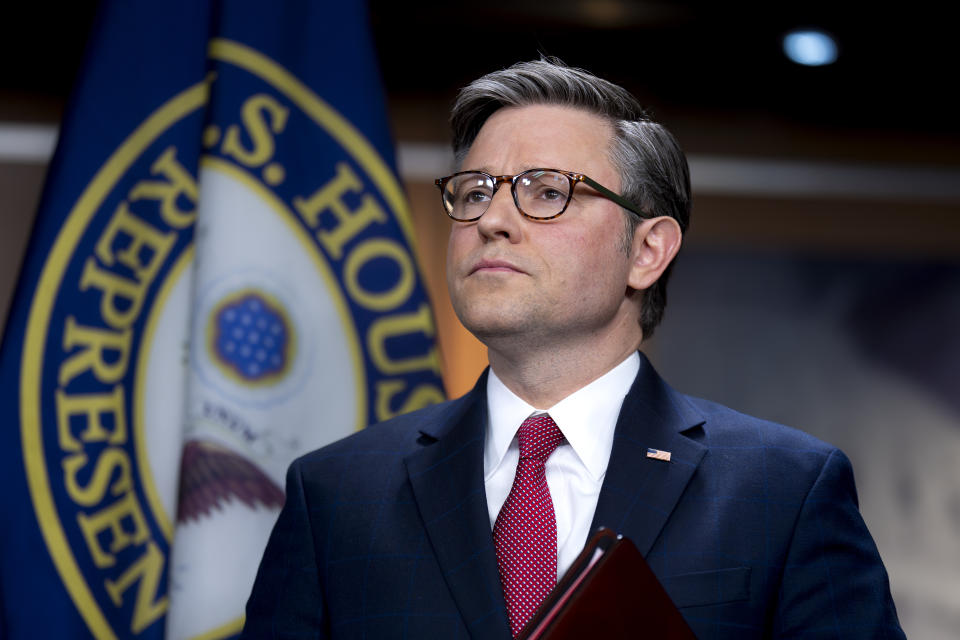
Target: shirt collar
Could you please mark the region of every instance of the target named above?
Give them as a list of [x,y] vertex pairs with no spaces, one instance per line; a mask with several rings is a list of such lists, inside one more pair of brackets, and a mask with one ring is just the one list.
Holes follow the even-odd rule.
[[535,413],[548,412],[557,424],[567,441],[595,480],[602,480],[609,461],[615,428],[623,400],[633,383],[640,368],[639,353],[633,352],[629,357],[595,381],[576,391],[548,409],[536,409],[514,394],[497,376],[492,367],[488,375],[487,392],[489,423],[485,438],[484,459],[484,478],[489,477],[501,463],[523,420]]

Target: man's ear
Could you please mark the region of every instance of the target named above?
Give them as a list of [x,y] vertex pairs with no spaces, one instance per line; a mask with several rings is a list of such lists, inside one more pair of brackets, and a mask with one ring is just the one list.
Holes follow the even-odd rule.
[[657,281],[678,253],[682,240],[682,232],[677,221],[670,217],[663,216],[642,221],[635,229],[631,255],[633,260],[629,274],[628,285],[635,290],[645,290]]

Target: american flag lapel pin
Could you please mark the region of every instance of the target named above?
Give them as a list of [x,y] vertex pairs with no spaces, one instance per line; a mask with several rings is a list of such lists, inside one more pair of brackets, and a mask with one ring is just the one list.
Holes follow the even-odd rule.
[[652,448],[647,449],[646,457],[649,458],[669,462],[671,459],[671,452]]

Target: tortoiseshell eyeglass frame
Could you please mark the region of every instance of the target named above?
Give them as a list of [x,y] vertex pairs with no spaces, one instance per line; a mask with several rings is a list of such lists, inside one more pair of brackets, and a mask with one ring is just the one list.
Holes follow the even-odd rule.
[[[503,183],[511,184],[511,194],[518,210],[524,217],[534,220],[543,221],[555,219],[565,212],[573,196],[573,191],[576,183],[582,182],[595,190],[604,197],[642,218],[651,217],[639,207],[622,196],[605,187],[584,174],[564,170],[543,168],[534,168],[512,175],[495,176],[482,171],[475,170],[458,172],[448,176],[436,179],[435,184],[439,189],[444,210],[450,218],[458,222],[472,222],[478,220],[486,211],[477,216],[470,218],[458,218],[452,215],[452,211],[448,206],[444,194],[447,183],[452,179],[463,175],[474,174],[483,176],[493,183],[492,197]],[[563,175],[569,180],[569,189],[566,201],[560,211],[553,215],[544,217],[533,216],[524,211],[520,205],[516,190],[516,184],[518,179],[525,175],[537,172],[550,172]]]

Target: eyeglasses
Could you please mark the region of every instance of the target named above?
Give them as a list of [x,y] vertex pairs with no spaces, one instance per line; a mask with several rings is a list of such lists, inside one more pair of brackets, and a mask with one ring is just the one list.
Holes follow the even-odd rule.
[[523,216],[537,220],[550,220],[564,213],[572,197],[575,183],[582,182],[594,189],[601,195],[642,218],[649,217],[638,206],[583,174],[563,170],[538,168],[524,171],[515,175],[494,176],[481,171],[463,171],[434,181],[440,191],[444,208],[449,217],[460,222],[469,222],[479,219],[487,210],[496,192],[502,184],[510,182],[514,203]]

